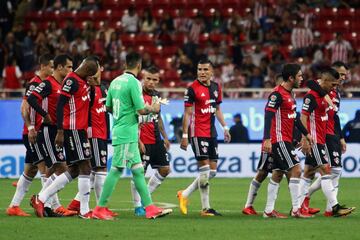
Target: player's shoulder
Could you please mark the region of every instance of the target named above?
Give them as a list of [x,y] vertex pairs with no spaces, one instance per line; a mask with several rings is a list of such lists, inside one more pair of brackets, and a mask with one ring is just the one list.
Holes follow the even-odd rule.
[[219,83],[211,80],[210,83],[210,87],[220,88],[221,86]]
[[160,92],[155,89],[154,89],[152,93],[153,97],[154,96],[160,97]]

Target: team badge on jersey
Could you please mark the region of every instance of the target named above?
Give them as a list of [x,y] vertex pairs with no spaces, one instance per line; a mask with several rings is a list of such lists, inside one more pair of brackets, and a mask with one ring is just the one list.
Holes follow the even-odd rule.
[[270,100],[268,104],[269,107],[275,107],[276,103],[277,97],[276,95],[272,95],[270,98]]
[[303,110],[308,111],[309,109],[310,104],[309,106],[310,102],[311,104],[311,99],[309,98],[305,98],[304,101],[304,103],[302,107]]
[[214,90],[216,91],[213,92],[215,97],[218,98],[218,91]]

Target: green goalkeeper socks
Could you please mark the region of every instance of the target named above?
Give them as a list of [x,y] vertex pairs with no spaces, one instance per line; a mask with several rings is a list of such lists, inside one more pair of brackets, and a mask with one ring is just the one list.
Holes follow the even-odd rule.
[[111,168],[110,171],[107,176],[104,183],[103,188],[98,204],[98,206],[103,207],[107,206],[108,201],[110,197],[115,189],[117,183],[123,171],[123,169],[117,169]]
[[146,207],[152,204],[152,200],[145,180],[144,172],[144,168],[142,167],[140,168],[132,169],[133,179],[133,181],[138,192],[141,198],[141,201],[144,207]]

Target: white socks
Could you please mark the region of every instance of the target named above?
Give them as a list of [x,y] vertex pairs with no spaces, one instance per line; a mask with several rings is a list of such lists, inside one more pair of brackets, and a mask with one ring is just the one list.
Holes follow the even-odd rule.
[[252,206],[254,202],[257,195],[257,192],[261,185],[261,183],[254,179],[253,179],[250,184],[249,191],[247,196],[247,200],[245,206],[245,208]]
[[[192,193],[198,189],[198,185],[199,177],[198,177],[182,192],[182,196],[186,198],[188,198]],[[217,172],[216,170],[210,170],[209,180],[215,177]]]
[[11,202],[10,206],[19,206],[21,203],[25,195],[28,191],[33,179],[27,176],[23,173],[20,177],[17,183],[16,191]]
[[107,172],[95,172],[94,182],[94,186],[96,201],[97,204],[100,198],[103,187],[107,174]]
[[[334,187],[336,196],[337,196],[338,192],[339,182],[341,175],[342,169],[340,168],[332,168],[331,171],[333,187]],[[332,211],[332,207],[329,201],[327,203],[326,211]]]
[[268,190],[267,196],[267,200],[265,210],[266,213],[271,213],[274,209],[275,205],[275,201],[276,201],[279,189],[279,183],[274,182],[271,178],[268,185],[268,187],[267,192]]
[[332,181],[332,176],[330,175],[323,175],[321,178],[321,186],[322,190],[328,201],[328,203],[327,204],[332,207],[337,204],[338,204],[336,193],[337,195],[337,193],[334,188]]
[[42,187],[43,187],[47,180],[46,175],[47,174],[42,174],[40,175],[41,183]]
[[289,184],[289,188],[291,196],[292,206],[292,211],[295,212],[299,209],[300,205],[299,201],[300,191],[300,178],[290,178]]
[[65,185],[72,181],[72,178],[68,172],[64,172],[53,181],[49,186],[39,193],[39,200],[45,203],[48,199],[50,197],[65,187]]
[[210,208],[209,197],[209,183],[210,167],[209,165],[205,165],[199,168],[199,170],[200,175],[199,178],[198,185],[200,193],[202,208],[203,209],[208,209]]
[[314,192],[315,192],[321,189],[321,176],[319,176],[319,178],[318,176],[314,182],[313,182],[309,188],[308,193],[308,195],[306,195],[310,197]]
[[141,199],[141,198],[138,192],[137,191],[134,183],[132,179],[130,182],[131,186],[131,191],[134,205],[135,209],[136,207],[140,207],[142,206]]
[[301,206],[306,196],[308,196],[309,192],[309,188],[311,184],[311,179],[310,179],[303,177],[300,180],[300,187],[299,202],[300,206]]
[[155,172],[151,177],[149,180],[148,185],[148,187],[150,194],[154,192],[161,184],[165,178],[166,177],[161,176],[159,172],[157,171],[159,170],[155,170]]
[[78,180],[78,190],[80,198],[80,214],[83,215],[84,215],[90,211],[89,205],[90,195],[90,175],[79,175]]

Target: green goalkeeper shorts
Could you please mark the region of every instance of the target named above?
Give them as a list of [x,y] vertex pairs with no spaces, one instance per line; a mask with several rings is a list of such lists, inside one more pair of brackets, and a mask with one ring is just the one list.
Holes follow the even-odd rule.
[[123,168],[128,167],[126,168],[130,168],[134,165],[137,164],[142,163],[137,141],[132,143],[129,143],[121,144],[113,146],[114,148],[114,152],[112,160],[112,167]]

